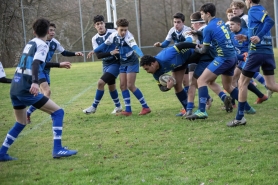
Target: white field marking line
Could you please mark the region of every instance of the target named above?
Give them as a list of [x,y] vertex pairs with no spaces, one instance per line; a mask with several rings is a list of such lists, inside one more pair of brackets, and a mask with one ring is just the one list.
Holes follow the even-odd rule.
[[[61,106],[63,109],[67,107],[69,105],[70,105],[81,96],[89,90],[98,83],[96,82],[92,84],[92,85],[85,89],[81,92],[69,100],[68,102]],[[23,130],[22,134],[21,132],[20,135],[21,136],[25,136],[29,134],[40,127],[41,126],[50,120],[51,120],[51,116],[49,115],[48,114],[48,118],[45,119],[41,122],[32,127],[32,129],[27,130]]]

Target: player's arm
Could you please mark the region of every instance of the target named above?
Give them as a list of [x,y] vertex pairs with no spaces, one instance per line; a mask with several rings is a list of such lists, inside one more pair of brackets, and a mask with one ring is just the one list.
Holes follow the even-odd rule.
[[196,45],[196,47],[194,51],[198,53],[203,54],[209,51],[210,45],[211,44],[205,43],[202,45]]
[[195,48],[197,44],[195,44],[191,42],[182,42],[180,43],[174,45],[176,46],[174,46],[179,53],[182,49]]
[[0,83],[11,83],[12,81],[13,80],[5,77],[1,77],[3,78],[0,78]]
[[140,58],[141,57],[143,56],[143,53],[140,48],[136,45],[135,45],[131,47],[133,48],[132,49],[137,53],[137,56],[138,54]]
[[72,52],[64,50],[64,51],[60,53],[64,56],[70,57],[73,56],[83,56],[83,53],[81,52]]
[[155,43],[154,46],[157,47],[165,48],[168,47],[171,42],[172,41],[164,40],[162,43],[158,42]]
[[64,68],[69,69],[71,67],[71,63],[66,61],[65,62],[57,63],[51,62],[47,62],[45,65],[46,68],[51,68],[55,67],[60,68]]
[[109,52],[103,52],[95,53],[98,59],[107,58],[105,57],[113,56],[117,59],[118,58],[114,55],[119,54],[119,49],[115,49]]
[[268,33],[274,25],[274,22],[272,18],[270,18],[267,14],[266,16],[263,20],[262,18],[263,22],[263,26],[262,30],[256,35],[260,38],[260,41],[266,33]]

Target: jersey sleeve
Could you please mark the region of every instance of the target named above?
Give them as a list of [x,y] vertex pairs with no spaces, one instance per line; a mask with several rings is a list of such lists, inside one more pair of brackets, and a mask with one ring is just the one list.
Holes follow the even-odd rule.
[[133,36],[129,31],[125,38],[125,42],[132,48],[132,47],[137,45],[137,44],[134,37]]
[[57,46],[56,50],[61,53],[65,50],[60,43],[61,42],[56,41],[57,45]]
[[172,33],[174,32],[174,28],[171,28],[168,33],[165,39],[166,40],[171,42],[172,40]]
[[116,32],[115,32],[111,34],[110,34],[108,38],[106,39],[104,43],[107,45],[109,45],[113,44],[114,37],[116,36]]
[[93,37],[92,40],[92,47],[94,50],[99,46],[96,40],[96,37]]
[[208,45],[209,46],[212,40],[211,35],[211,28],[210,30],[208,25],[204,30],[203,33],[203,43],[204,45]]
[[44,44],[41,44],[37,46],[37,50],[34,56],[33,61],[35,60],[39,60],[40,61],[45,62],[47,54],[49,49],[48,45]]
[[251,10],[251,11],[249,15],[252,15],[252,18],[263,23],[265,18],[268,14],[268,12],[264,10],[260,10],[255,9]]

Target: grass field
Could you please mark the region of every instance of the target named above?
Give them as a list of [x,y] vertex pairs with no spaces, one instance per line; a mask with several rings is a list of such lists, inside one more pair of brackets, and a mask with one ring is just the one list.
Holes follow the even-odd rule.
[[[207,120],[188,121],[174,116],[181,107],[176,97],[173,90],[164,93],[159,90],[151,75],[142,70],[137,77],[137,85],[143,93],[152,110],[151,114],[144,116],[138,116],[141,108],[139,103],[132,94],[133,115],[129,117],[114,116],[109,113],[115,108],[107,90],[95,114],[84,115],[82,110],[90,106],[93,100],[98,79],[101,75],[101,63],[73,63],[72,69],[53,69],[51,73],[51,79],[52,99],[65,110],[65,114],[63,134],[63,144],[71,149],[78,149],[78,154],[69,158],[57,159],[52,158],[52,126],[50,116],[40,111],[36,111],[32,116],[32,124],[27,126],[9,150],[10,155],[19,158],[15,161],[0,163],[0,185],[32,184],[47,185],[53,184],[74,185],[140,184],[156,185],[181,184],[198,185],[202,184],[229,185],[278,185],[278,145],[277,93],[272,98],[260,105],[253,105],[256,99],[254,95],[250,93],[248,99],[250,103],[258,112],[254,115],[246,115],[247,125],[234,128],[227,128],[226,123],[234,118],[236,112],[228,113],[221,110],[222,103],[215,94],[210,93],[214,99],[213,106],[208,112],[209,116]],[[15,121],[9,96],[9,84],[0,84],[1,101],[0,106],[0,143],[4,140],[7,132],[13,125]],[[8,67],[5,71],[8,77],[12,77],[14,69]],[[259,85],[260,90],[266,92],[263,86]],[[123,104],[122,98],[120,93],[121,103]]]

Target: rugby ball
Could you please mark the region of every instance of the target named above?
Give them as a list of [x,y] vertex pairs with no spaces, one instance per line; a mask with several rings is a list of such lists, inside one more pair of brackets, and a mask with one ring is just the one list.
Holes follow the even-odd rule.
[[169,79],[172,79],[174,83],[175,86],[176,84],[176,79],[172,76],[168,74],[164,74],[159,77],[159,81],[162,86],[167,86],[167,83]]

